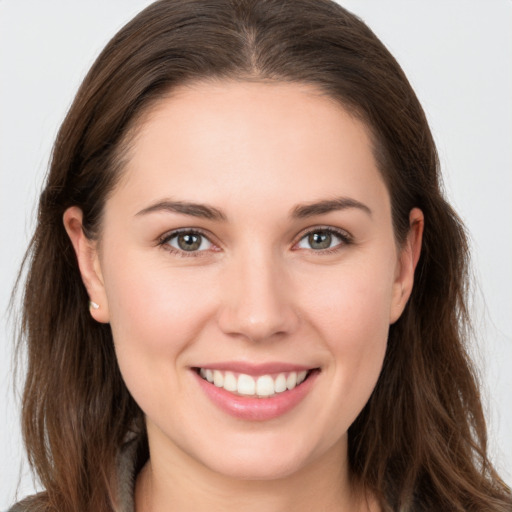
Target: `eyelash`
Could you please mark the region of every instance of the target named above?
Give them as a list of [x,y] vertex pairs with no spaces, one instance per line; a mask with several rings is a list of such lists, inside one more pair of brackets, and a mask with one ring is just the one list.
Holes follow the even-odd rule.
[[198,257],[203,256],[204,251],[186,251],[177,249],[168,244],[169,242],[181,234],[185,234],[194,235],[202,237],[206,239],[213,244],[210,240],[208,236],[201,230],[193,228],[183,228],[167,233],[160,238],[158,242],[158,246],[160,246],[165,250],[176,256],[181,257]]
[[[170,253],[179,257],[202,257],[207,250],[187,251],[177,249],[169,245],[169,242],[181,234],[186,234],[199,236],[205,238],[209,243],[213,244],[206,233],[201,230],[194,228],[183,228],[167,233],[158,239],[158,245]],[[312,234],[321,232],[333,235],[342,241],[333,247],[319,250],[309,249],[312,252],[319,255],[328,255],[338,252],[342,247],[353,244],[353,239],[350,234],[343,230],[331,227],[323,226],[318,226],[308,229],[300,234],[297,242],[294,243],[294,247],[306,237]]]
[[312,234],[321,232],[326,234],[333,235],[341,240],[339,243],[332,247],[320,250],[309,249],[309,251],[322,256],[333,254],[339,252],[342,248],[352,244],[353,240],[352,236],[346,231],[336,228],[328,226],[317,226],[312,228],[309,228],[299,235],[298,240],[294,245],[295,246],[308,236]]

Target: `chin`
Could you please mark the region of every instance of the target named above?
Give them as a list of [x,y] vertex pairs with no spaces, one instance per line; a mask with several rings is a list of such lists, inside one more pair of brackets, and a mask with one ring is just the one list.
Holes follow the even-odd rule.
[[305,463],[296,460],[284,461],[276,457],[264,458],[255,456],[254,458],[250,458],[246,457],[242,459],[225,461],[221,464],[215,464],[209,467],[214,472],[229,478],[245,481],[263,481],[284,479],[300,471]]
[[304,442],[297,442],[297,438],[289,435],[286,440],[281,439],[267,440],[248,440],[244,443],[240,443],[237,447],[236,443],[228,443],[221,445],[227,447],[221,454],[214,452],[204,452],[196,459],[215,473],[231,478],[241,480],[276,480],[286,478],[308,466],[315,457],[314,450],[307,450]]

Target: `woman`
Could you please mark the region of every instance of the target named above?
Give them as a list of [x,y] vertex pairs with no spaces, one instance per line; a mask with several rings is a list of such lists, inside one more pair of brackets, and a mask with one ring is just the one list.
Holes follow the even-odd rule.
[[97,60],[80,89],[57,138],[50,173],[41,200],[25,293],[24,326],[29,362],[23,405],[23,429],[29,457],[46,490],[12,510],[230,510],[498,510],[510,510],[510,493],[487,460],[485,424],[472,371],[463,348],[465,326],[466,242],[461,223],[439,193],[437,154],[422,110],[398,64],[364,24],[335,4],[325,1],[165,1],[151,5],[117,34]]

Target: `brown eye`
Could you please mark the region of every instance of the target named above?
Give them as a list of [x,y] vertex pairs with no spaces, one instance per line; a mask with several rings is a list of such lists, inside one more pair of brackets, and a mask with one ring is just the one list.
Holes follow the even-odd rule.
[[332,229],[315,229],[304,235],[297,245],[300,249],[306,249],[316,251],[322,251],[330,249],[336,249],[338,246],[341,247],[350,243],[350,238],[348,234]]
[[331,246],[332,238],[331,233],[324,231],[317,231],[319,232],[310,233],[308,236],[308,243],[312,249],[320,250],[329,248]]
[[183,235],[178,235],[177,240],[178,246],[179,244],[180,249],[187,251],[193,251],[198,250],[201,245],[201,236],[194,234],[181,234]]
[[168,239],[166,243],[176,250],[187,252],[195,252],[207,250],[212,246],[211,242],[202,234],[195,232],[182,232],[173,235]]

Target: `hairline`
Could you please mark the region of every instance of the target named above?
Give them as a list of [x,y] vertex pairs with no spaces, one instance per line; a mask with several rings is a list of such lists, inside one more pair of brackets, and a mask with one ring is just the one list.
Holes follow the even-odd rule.
[[224,85],[236,83],[241,84],[245,83],[262,84],[271,86],[290,85],[304,86],[304,92],[324,98],[332,103],[333,107],[340,109],[354,120],[361,124],[368,138],[374,162],[388,193],[392,210],[392,227],[397,249],[402,246],[403,241],[399,239],[395,226],[395,221],[393,213],[392,195],[389,181],[386,177],[386,148],[380,139],[375,128],[361,108],[337,96],[319,81],[292,79],[281,77],[271,78],[255,74],[239,73],[225,76],[211,75],[193,77],[168,87],[162,92],[156,94],[140,107],[128,121],[118,142],[113,152],[110,168],[106,172],[112,172],[112,185],[104,198],[101,214],[98,219],[98,225],[92,238],[96,241],[97,247],[101,247],[102,222],[104,209],[109,199],[121,184],[138,138],[141,134],[144,126],[162,103],[175,97],[179,97],[180,93],[204,85]]

